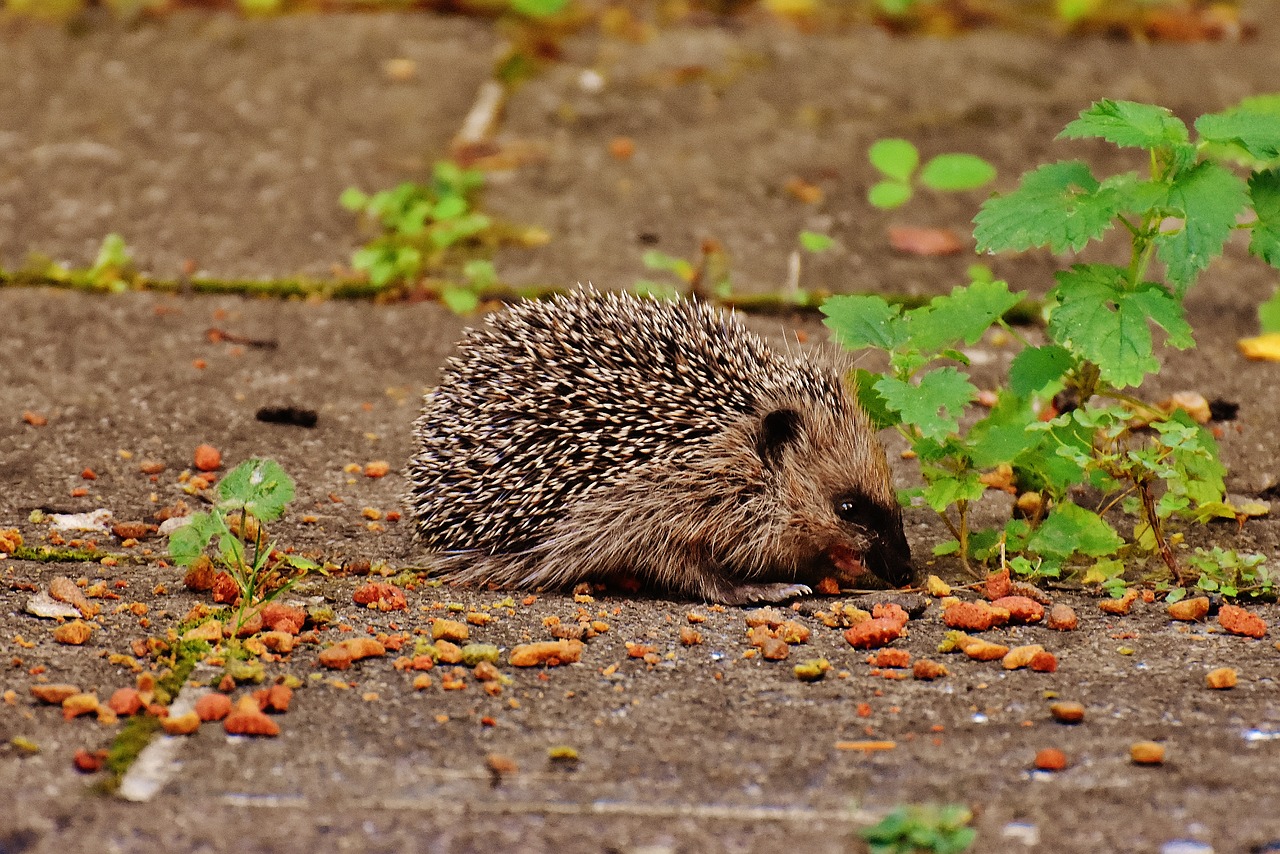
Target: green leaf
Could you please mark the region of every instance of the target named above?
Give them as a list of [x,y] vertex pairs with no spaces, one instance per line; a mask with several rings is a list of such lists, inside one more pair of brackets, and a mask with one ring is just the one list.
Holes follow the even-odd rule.
[[1163,328],[1166,334],[1166,343],[1178,349],[1187,349],[1194,346],[1191,328],[1185,318],[1185,308],[1183,302],[1172,295],[1162,286],[1156,283],[1146,282],[1125,295],[1125,300],[1144,312],[1152,322]]
[[1243,149],[1252,157],[1260,161],[1270,161],[1280,156],[1280,116],[1243,107],[1235,107],[1220,113],[1202,115],[1195,123],[1196,129],[1205,142],[1236,145]]
[[1115,187],[1102,187],[1092,175],[1087,165],[1078,160],[1044,165],[1024,175],[1018,188],[1011,193],[986,200],[974,221],[978,251],[1019,250],[1048,245],[1055,253],[1083,248],[1089,240],[1101,237],[1125,201]]
[[1280,268],[1280,169],[1272,169],[1251,175],[1248,185],[1252,204],[1257,216],[1251,230],[1250,252],[1274,267]]
[[892,377],[881,378],[875,385],[890,409],[899,413],[903,422],[913,425],[925,439],[941,439],[958,429],[958,414],[977,396],[977,390],[962,373],[951,367],[943,367],[920,376],[917,386]]
[[872,165],[884,175],[899,182],[908,181],[918,165],[919,155],[916,146],[904,139],[889,138],[876,141],[869,149],[868,156]]
[[1028,401],[1003,393],[997,403],[986,416],[972,426],[966,436],[971,464],[978,469],[990,469],[1002,463],[1014,463],[1021,455],[1042,444],[1047,434],[1027,429],[1038,420]]
[[1168,205],[1182,212],[1184,228],[1172,233],[1163,233],[1156,238],[1158,258],[1165,264],[1168,276],[1180,297],[1215,256],[1219,255],[1236,222],[1236,217],[1248,203],[1247,188],[1242,180],[1219,164],[1205,161],[1179,176],[1169,190]]
[[1012,359],[1009,375],[1010,388],[1014,394],[1024,398],[1044,392],[1045,388],[1059,380],[1075,363],[1071,355],[1065,348],[1053,344],[1036,347],[1027,347]]
[[433,221],[442,221],[455,219],[463,215],[468,210],[468,204],[465,198],[459,195],[447,195],[437,201],[430,214]]
[[953,153],[939,155],[928,161],[921,172],[920,182],[931,189],[947,191],[960,191],[974,189],[990,183],[996,176],[995,167],[982,158],[971,154]]
[[218,483],[219,507],[225,511],[237,511],[241,509],[263,522],[270,522],[280,517],[288,503],[293,500],[295,493],[294,482],[276,461],[269,459],[248,459],[233,469]]
[[369,201],[369,197],[363,192],[355,187],[349,187],[343,191],[339,199],[341,206],[350,211],[357,212],[363,210]]
[[1045,520],[1033,534],[1027,545],[1028,550],[1040,554],[1063,557],[1079,554],[1096,557],[1113,554],[1123,545],[1123,540],[1110,525],[1097,514],[1070,502],[1064,502],[1054,506]]
[[894,180],[879,181],[869,189],[867,198],[870,204],[881,209],[891,209],[899,207],[906,203],[913,195],[913,189],[910,184]]
[[853,371],[853,384],[857,398],[871,421],[874,429],[879,430],[898,425],[901,421],[897,414],[889,409],[882,395],[876,390],[875,385],[883,375],[859,368]]
[[956,286],[950,294],[934,298],[929,306],[908,313],[906,319],[912,346],[924,352],[934,352],[958,340],[970,345],[976,343],[993,323],[1021,300],[1025,293],[1010,293],[1006,282],[998,280],[984,282],[976,281],[966,286]]
[[838,342],[847,349],[858,349],[869,347],[891,350],[906,342],[907,330],[898,306],[891,306],[882,297],[866,295],[837,295],[828,299],[821,305],[821,311],[826,317],[824,322],[833,332]]
[[450,285],[443,288],[440,294],[441,300],[450,311],[457,315],[467,315],[472,313],[478,308],[480,300],[476,293],[467,288]]
[[545,18],[556,14],[565,8],[570,0],[510,0],[510,4],[513,11],[532,18]]
[[1270,298],[1259,306],[1258,312],[1262,333],[1271,333],[1280,332],[1280,290],[1277,290]]
[[1146,374],[1158,370],[1159,362],[1155,359],[1148,316],[1153,305],[1164,313],[1156,321],[1170,324],[1180,343],[1190,333],[1178,313],[1180,306],[1168,306],[1148,290],[1159,287],[1147,282],[1139,292],[1124,291],[1125,271],[1110,265],[1077,265],[1057,274],[1058,286],[1050,293],[1058,302],[1049,315],[1049,332],[1052,339],[1081,357],[1096,364],[1104,380],[1119,388],[1139,385]]
[[173,531],[169,538],[169,554],[176,564],[182,566],[190,566],[203,552],[205,548],[213,537],[228,531],[220,516],[208,513],[199,513],[192,516],[191,521]]
[[1167,145],[1172,146],[1188,143],[1189,137],[1186,125],[1166,108],[1142,103],[1102,99],[1085,110],[1060,133],[1058,138],[1102,138],[1118,146],[1152,149]]
[[819,253],[824,252],[831,248],[835,243],[834,238],[828,235],[816,232],[808,231],[802,231],[799,235],[799,241],[802,247],[808,251],[814,253]]
[[944,476],[930,481],[923,491],[922,495],[927,504],[938,513],[960,501],[973,501],[982,497],[987,487],[980,481],[976,472],[967,472],[961,476]]

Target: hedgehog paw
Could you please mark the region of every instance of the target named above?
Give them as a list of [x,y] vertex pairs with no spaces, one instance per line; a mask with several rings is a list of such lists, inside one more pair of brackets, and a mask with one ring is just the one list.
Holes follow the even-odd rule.
[[793,583],[763,583],[761,584],[741,584],[725,590],[719,598],[724,604],[741,605],[764,602],[776,603],[800,596],[812,595],[812,590],[808,585]]

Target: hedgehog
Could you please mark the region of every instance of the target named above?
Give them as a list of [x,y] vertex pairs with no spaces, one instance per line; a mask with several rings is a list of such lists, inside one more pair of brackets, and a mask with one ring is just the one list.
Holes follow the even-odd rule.
[[447,581],[510,588],[565,589],[586,581],[630,578],[644,590],[726,604],[782,601],[835,583],[887,587],[916,580],[888,463],[871,423],[831,354],[780,352],[734,317],[695,300],[664,301],[585,288],[545,301],[526,301],[489,316],[483,326],[467,331],[414,424],[417,449],[408,466],[406,503],[419,543],[433,552],[433,565]]

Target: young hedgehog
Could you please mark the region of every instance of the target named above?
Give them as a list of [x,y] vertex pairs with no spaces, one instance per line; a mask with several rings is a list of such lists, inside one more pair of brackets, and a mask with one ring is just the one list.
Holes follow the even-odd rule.
[[772,349],[732,317],[695,302],[665,302],[588,290],[542,302],[526,302],[491,316],[483,327],[468,331],[414,426],[419,448],[408,467],[409,505],[420,541],[437,553],[434,563],[450,581],[517,587],[567,587],[582,581],[630,575],[652,589],[727,604],[786,600],[825,578],[867,584],[866,570],[895,587],[913,581],[914,573],[886,458],[866,416],[834,366]]

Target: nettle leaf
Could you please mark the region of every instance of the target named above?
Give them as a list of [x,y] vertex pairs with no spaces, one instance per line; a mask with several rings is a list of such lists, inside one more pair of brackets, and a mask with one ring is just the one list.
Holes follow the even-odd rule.
[[958,429],[958,415],[977,395],[977,390],[962,373],[951,367],[945,367],[920,375],[917,386],[892,377],[881,378],[875,385],[889,408],[899,413],[903,422],[915,426],[924,438],[941,439]]
[[1124,299],[1144,311],[1150,320],[1163,328],[1166,333],[1166,343],[1178,349],[1187,349],[1194,346],[1191,328],[1185,318],[1185,308],[1183,302],[1172,295],[1162,285],[1146,281],[1135,290],[1127,293]]
[[1019,250],[1048,245],[1055,253],[1083,248],[1091,239],[1099,239],[1126,201],[1114,187],[1104,187],[1093,177],[1087,165],[1079,161],[1067,161],[1042,166],[1024,175],[1018,188],[1009,194],[988,199],[974,220],[978,251]]
[[891,138],[878,140],[868,149],[868,157],[872,165],[885,176],[901,182],[908,181],[920,161],[917,147],[908,140]]
[[1160,234],[1156,239],[1158,257],[1165,264],[1168,276],[1180,297],[1215,256],[1219,255],[1235,224],[1238,215],[1248,203],[1247,187],[1242,180],[1222,166],[1206,160],[1180,175],[1169,189],[1168,205],[1182,212],[1184,226],[1176,232]]
[[889,408],[883,397],[874,386],[883,376],[861,368],[853,370],[853,380],[856,396],[877,431],[898,425],[901,421],[897,414]]
[[1124,271],[1111,265],[1078,265],[1057,274],[1058,286],[1051,294],[1059,302],[1049,315],[1049,334],[1054,341],[1099,367],[1103,379],[1118,387],[1139,385],[1146,374],[1158,370],[1159,364],[1153,355],[1151,333],[1145,308],[1123,289]]
[[221,517],[210,513],[199,513],[193,515],[188,523],[174,530],[169,537],[169,555],[178,566],[189,566],[203,554],[205,548],[213,537],[226,533],[227,529]]
[[1054,506],[1045,520],[1032,535],[1026,547],[1030,552],[1066,558],[1074,554],[1096,557],[1113,554],[1123,544],[1123,540],[1109,524],[1096,513],[1070,502],[1064,502]]
[[986,489],[976,472],[967,472],[958,476],[946,474],[933,478],[926,478],[930,481],[921,493],[926,503],[936,512],[940,512],[960,501],[973,501],[982,497]]
[[849,349],[872,347],[887,350],[894,349],[907,341],[907,331],[899,306],[891,306],[882,297],[862,295],[840,295],[831,297],[822,304],[821,311],[826,317],[823,323],[832,330],[840,344]]
[[1280,289],[1258,307],[1258,313],[1261,330],[1263,334],[1280,332]]
[[1272,266],[1280,268],[1280,169],[1273,169],[1254,173],[1250,178],[1248,186],[1252,204],[1257,216],[1251,230],[1250,252]]
[[968,430],[966,437],[970,461],[976,469],[990,469],[1002,463],[1013,463],[1019,456],[1041,444],[1045,439],[1046,433],[1027,429],[1038,420],[1028,401],[1003,393],[991,411]]
[[1028,347],[1021,351],[1012,361],[1009,374],[1010,387],[1014,394],[1024,398],[1041,393],[1049,386],[1057,382],[1074,365],[1074,360],[1069,351],[1057,345],[1045,345],[1038,347]]
[[219,505],[223,510],[234,511],[243,510],[261,521],[268,522],[280,517],[288,503],[293,500],[295,493],[294,482],[276,461],[268,459],[249,459],[238,465],[220,481],[218,487],[220,499]]
[[1189,136],[1185,124],[1164,107],[1134,102],[1102,99],[1085,110],[1060,133],[1058,138],[1102,138],[1118,146],[1151,149],[1167,145],[1188,144]]
[[955,287],[950,294],[934,298],[928,307],[911,312],[906,317],[911,346],[925,352],[934,352],[958,340],[962,340],[969,345],[976,343],[991,325],[1025,296],[1025,292],[1010,293],[1006,281],[985,281]]
[[949,191],[960,191],[974,189],[986,185],[996,177],[996,170],[988,161],[975,155],[960,153],[938,155],[927,162],[920,175],[920,182],[931,189]]
[[1237,145],[1257,160],[1268,161],[1280,157],[1280,116],[1244,107],[1236,107],[1220,113],[1202,115],[1195,123],[1196,129],[1205,142]]

